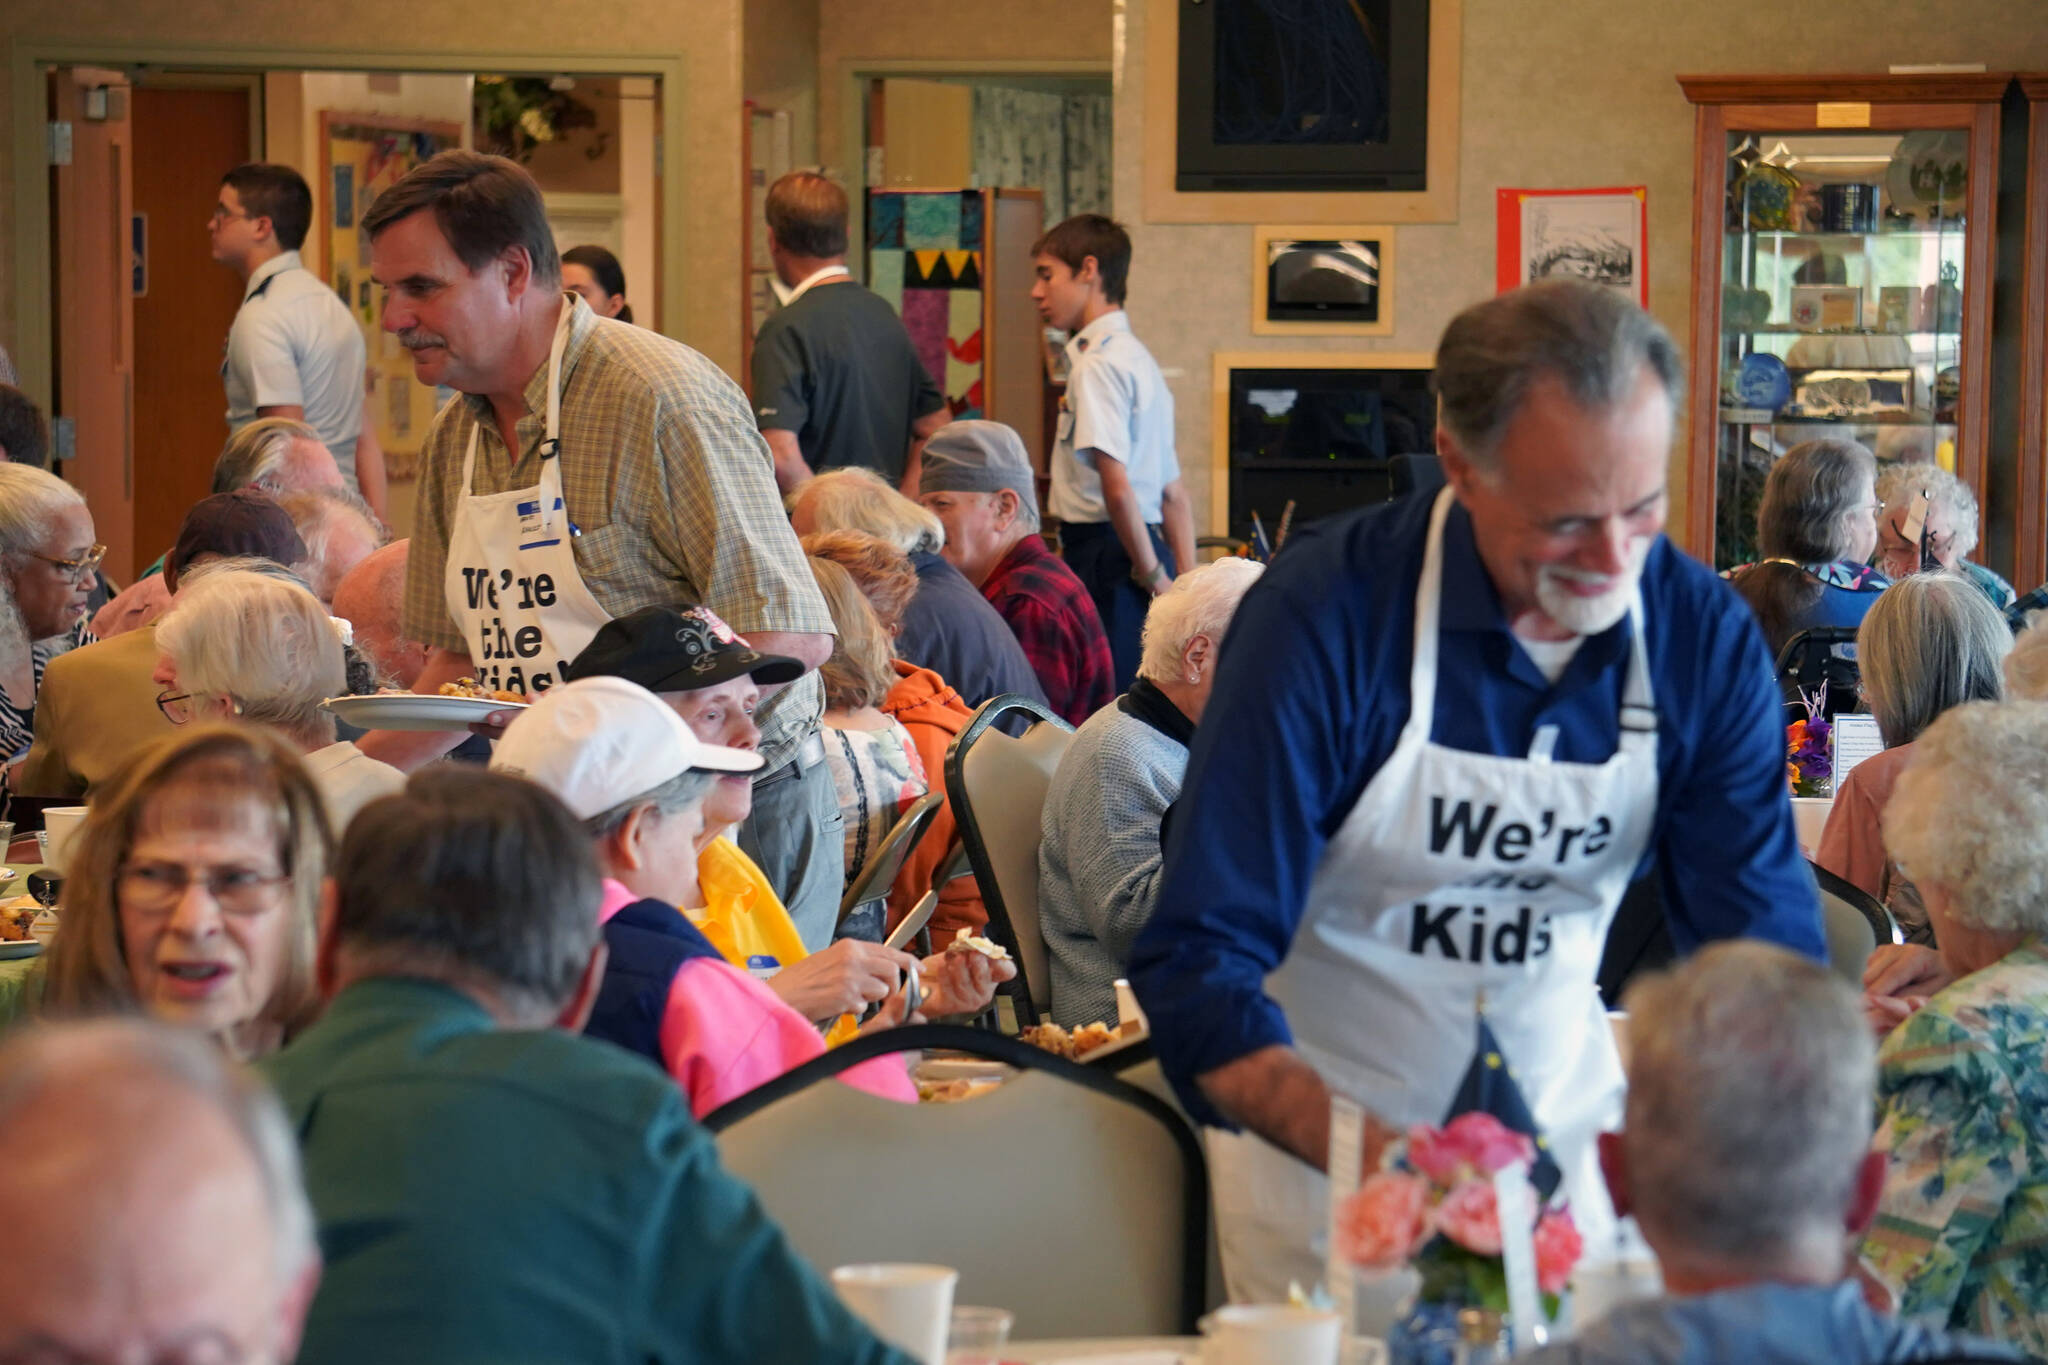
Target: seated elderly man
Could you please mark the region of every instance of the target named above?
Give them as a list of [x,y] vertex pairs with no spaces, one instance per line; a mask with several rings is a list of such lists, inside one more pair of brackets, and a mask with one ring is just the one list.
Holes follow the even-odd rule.
[[253,489],[202,498],[187,516],[162,573],[143,580],[109,606],[116,606],[132,593],[151,591],[162,595],[144,624],[53,658],[46,670],[34,724],[34,741],[19,773],[16,790],[37,797],[87,796],[136,751],[166,734],[170,724],[154,701],[161,689],[153,679],[159,656],[155,620],[171,607],[177,587],[224,560],[249,558],[282,564],[298,563],[306,553],[287,515],[266,495]]
[[1871,1151],[1872,1049],[1852,992],[1819,966],[1762,941],[1710,945],[1676,970],[1640,979],[1627,995],[1631,1050],[1624,1131],[1601,1136],[1601,1162],[1618,1213],[1631,1213],[1658,1258],[1666,1293],[1619,1307],[1563,1343],[1520,1358],[1534,1365],[1683,1365],[1748,1361],[1881,1365],[1967,1353],[1977,1359],[2018,1359],[1996,1348],[1882,1316],[1868,1307],[1851,1271],[1848,1245],[1871,1222],[1884,1159]]
[[792,523],[800,538],[822,533],[853,532],[875,536],[905,554],[917,576],[918,588],[904,609],[894,643],[896,658],[942,676],[972,708],[997,695],[1016,694],[1043,702],[1044,692],[1016,637],[986,598],[941,554],[946,532],[936,515],[901,494],[871,468],[852,466],[826,470],[798,486],[788,497]]
[[404,636],[400,619],[409,541],[398,540],[379,548],[351,568],[333,588],[332,613],[352,624],[354,642],[374,666],[381,680],[397,688],[409,690],[426,665],[426,648]]
[[308,551],[304,574],[318,599],[331,607],[336,588],[347,573],[390,538],[387,530],[361,498],[349,490],[320,486],[282,493],[277,500],[290,517]]
[[[1936,567],[1965,575],[2003,612],[2015,603],[2015,589],[1996,572],[1967,558],[1979,542],[1980,517],[1976,497],[1968,485],[1934,463],[1895,463],[1883,469],[1875,488],[1880,511],[1877,566],[1894,581],[1926,568]],[[1918,539],[1908,539],[1920,494],[1925,494],[1927,501]]]
[[317,962],[329,1012],[266,1065],[295,1127],[329,1264],[307,1321],[301,1365],[470,1361],[903,1362],[878,1343],[788,1246],[747,1189],[720,1171],[714,1146],[667,1076],[618,1047],[578,1036],[601,982],[601,878],[586,834],[558,800],[529,782],[464,766],[438,765],[413,776],[404,792],[367,807],[345,836]]
[[1054,1020],[1066,1027],[1117,1020],[1114,982],[1124,975],[1130,949],[1157,904],[1167,818],[1185,777],[1189,744],[1213,688],[1220,647],[1239,603],[1264,566],[1233,557],[1182,574],[1147,610],[1137,679],[1130,691],[1083,723],[1067,748],[1053,777],[1042,817],[1039,910],[1051,971],[1050,1000]]
[[2048,704],[1975,702],[1949,710],[1922,733],[1882,815],[1885,843],[1916,880],[1939,948],[1883,947],[1866,973],[1866,985],[1888,993],[1893,1015],[1911,1012],[1886,1038],[1878,1059],[1879,1151],[1889,1159],[1876,1223],[1864,1245],[1864,1262],[1908,1317],[1970,1330],[2014,1344],[2035,1357],[2048,1355],[2048,1173],[2040,1154],[2048,1148],[2048,860],[2041,845],[2048,822]]
[[14,1034],[0,1051],[0,1146],[9,1154],[5,1178],[0,1180],[0,1260],[16,1270],[0,1278],[0,1360],[15,1362],[152,1361],[288,1361],[294,1357],[306,1308],[319,1277],[319,1259],[290,1132],[273,1096],[204,1039],[138,1020],[126,1019],[41,1027]]
[[[336,462],[310,426],[293,418],[272,417],[251,422],[232,433],[215,462],[211,493],[220,494],[248,487],[275,497],[299,489],[314,487],[346,488]],[[156,575],[165,563],[162,555],[142,571],[141,579]]]
[[1052,711],[1077,726],[1115,696],[1114,666],[1101,618],[1085,585],[1041,540],[1033,468],[1017,432],[997,422],[971,420],[948,423],[925,444],[920,475],[920,502],[937,516],[945,529],[944,557],[979,587],[1019,641]]
[[[759,753],[703,743],[657,696],[624,679],[597,676],[552,687],[510,725],[490,763],[494,770],[525,778],[558,796],[589,832],[605,879],[599,910],[607,952],[604,980],[585,1033],[644,1055],[674,1077],[697,1117],[825,1052],[818,1029],[748,971],[728,963],[688,916],[703,909],[693,844],[703,825],[703,800],[721,774],[754,772],[761,764]],[[900,1057],[881,1057],[848,1069],[838,1080],[886,1098],[913,1103],[918,1098]],[[874,1022],[878,1028],[902,1022],[906,997],[899,992]]]
[[260,557],[296,569],[307,561],[309,552],[292,516],[269,492],[247,488],[212,495],[197,502],[186,516],[177,540],[160,562],[161,572],[151,572],[118,594],[93,616],[92,632],[104,641],[153,623],[169,610],[181,573],[215,558]]

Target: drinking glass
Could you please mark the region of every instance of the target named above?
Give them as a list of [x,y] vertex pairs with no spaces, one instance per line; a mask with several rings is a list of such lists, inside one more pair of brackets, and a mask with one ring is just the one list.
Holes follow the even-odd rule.
[[947,1365],[997,1365],[1014,1321],[1013,1313],[999,1308],[978,1306],[960,1306],[953,1309],[949,1328]]

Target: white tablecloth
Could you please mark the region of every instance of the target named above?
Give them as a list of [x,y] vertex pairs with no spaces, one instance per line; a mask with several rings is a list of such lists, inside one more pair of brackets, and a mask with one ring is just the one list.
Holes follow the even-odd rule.
[[1833,803],[1831,798],[1815,798],[1791,797],[1800,846],[1807,857],[1812,858],[1818,845]]

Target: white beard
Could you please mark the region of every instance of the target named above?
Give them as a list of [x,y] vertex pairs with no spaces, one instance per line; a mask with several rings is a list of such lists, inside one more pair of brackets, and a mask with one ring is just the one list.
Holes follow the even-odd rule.
[[1622,619],[1629,609],[1653,538],[1641,538],[1632,545],[1627,569],[1611,581],[1611,586],[1596,596],[1588,597],[1575,594],[1565,585],[1574,578],[1585,582],[1585,577],[1558,566],[1546,566],[1539,569],[1536,582],[1536,597],[1540,609],[1554,622],[1577,635],[1590,636],[1604,632]]

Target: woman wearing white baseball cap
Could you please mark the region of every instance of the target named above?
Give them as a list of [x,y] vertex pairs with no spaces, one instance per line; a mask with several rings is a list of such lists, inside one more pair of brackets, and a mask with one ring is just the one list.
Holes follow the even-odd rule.
[[[718,774],[755,771],[763,760],[754,752],[701,742],[666,703],[635,683],[616,677],[591,677],[555,686],[518,715],[496,747],[491,768],[528,779],[559,797],[590,832],[606,879],[600,911],[608,958],[600,993],[585,1032],[647,1056],[675,1077],[697,1117],[825,1051],[818,1029],[751,974],[729,964],[684,912],[700,903],[694,842],[703,828],[703,802]],[[839,1080],[884,1098],[916,1102],[902,1059],[886,1056],[849,1068]],[[868,1027],[903,1023],[905,998],[899,990]]]

